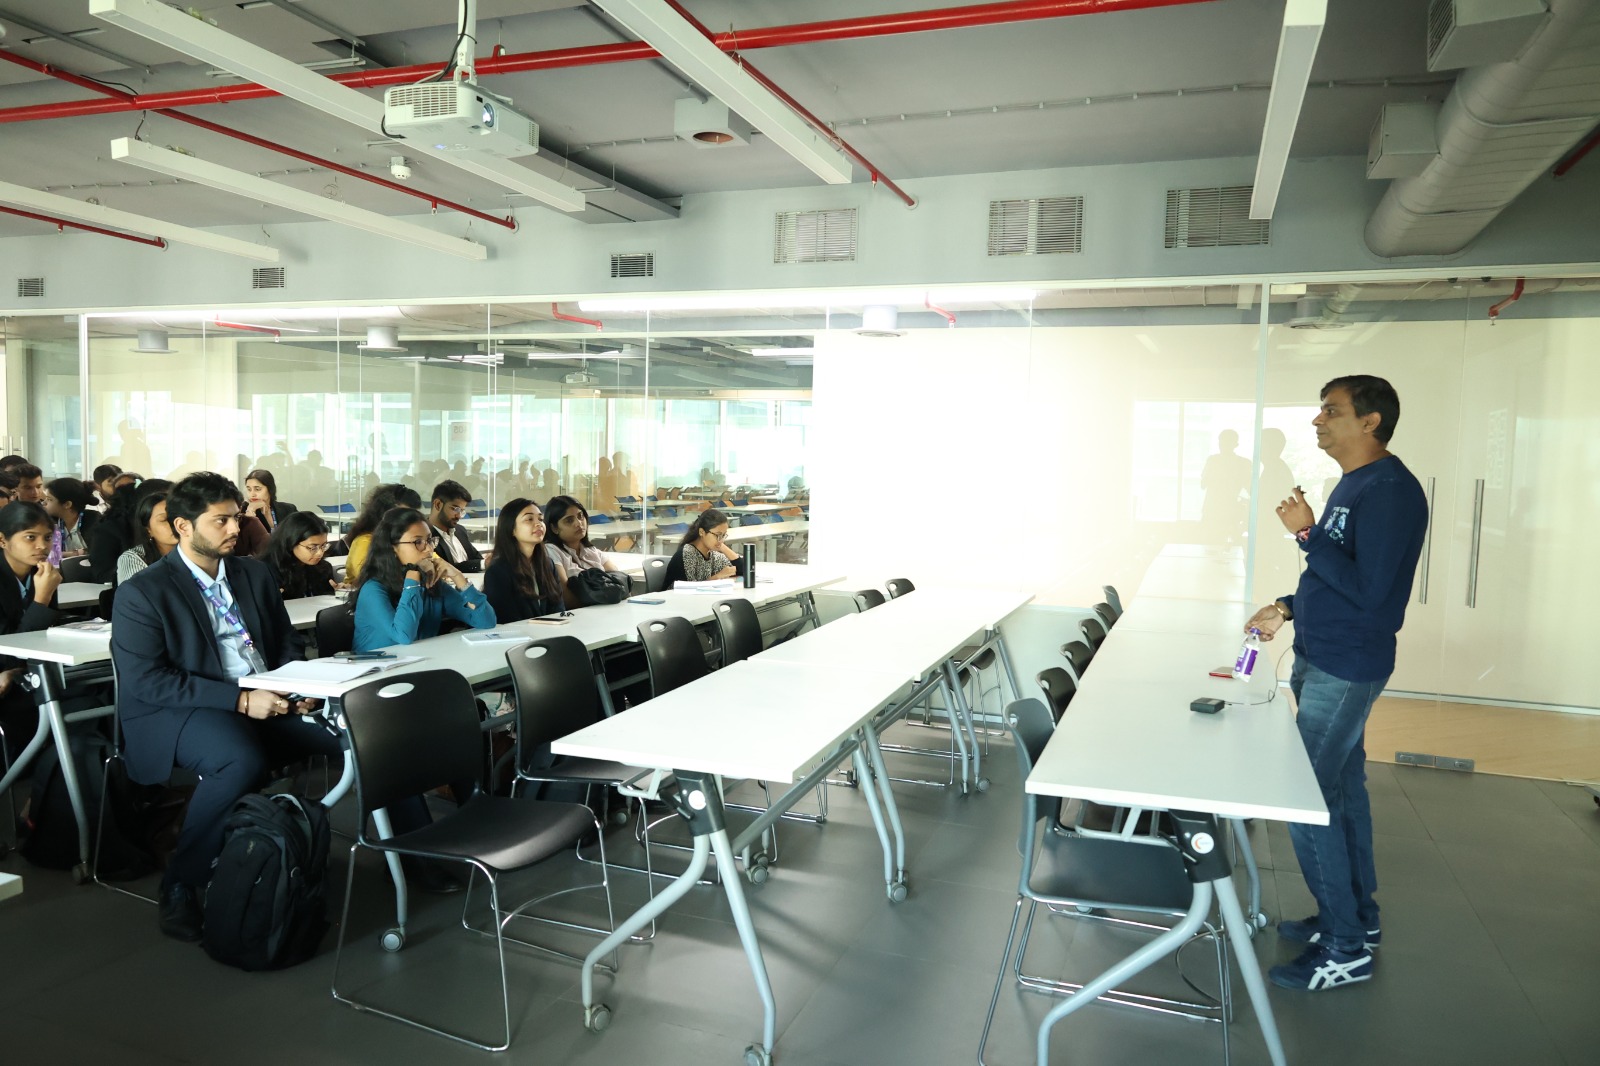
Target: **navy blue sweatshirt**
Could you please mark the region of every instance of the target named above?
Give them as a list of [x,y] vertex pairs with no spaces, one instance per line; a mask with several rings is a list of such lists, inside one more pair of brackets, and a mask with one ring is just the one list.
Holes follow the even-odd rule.
[[1418,481],[1397,457],[1390,455],[1345,474],[1330,495],[1323,515],[1302,546],[1306,564],[1295,596],[1281,597],[1295,620],[1294,652],[1321,670],[1347,681],[1364,682],[1386,679],[1394,670],[1396,634],[1401,627],[1428,522],[1426,495]]

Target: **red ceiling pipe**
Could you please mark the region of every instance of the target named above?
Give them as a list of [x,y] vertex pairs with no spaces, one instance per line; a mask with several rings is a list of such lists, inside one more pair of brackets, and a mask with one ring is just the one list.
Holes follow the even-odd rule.
[[1598,146],[1600,146],[1600,129],[1597,129],[1591,136],[1557,164],[1553,171],[1554,177],[1562,177],[1567,173],[1580,161]]
[[[730,55],[746,73],[792,110],[817,132],[847,156],[868,171],[871,180],[874,185],[881,183],[911,208],[917,207],[917,201],[880,172],[878,168],[822,121],[743,57],[739,51],[730,51]],[[717,39],[706,26],[691,14],[676,0],[667,0],[668,4],[687,22],[710,41],[717,44]]]
[[26,218],[54,225],[59,228],[68,227],[119,239],[165,249],[168,243],[162,238],[148,238],[106,229],[88,224],[27,211],[15,208],[0,206],[0,213]]
[[232,322],[214,318],[212,325],[221,328],[260,333],[269,335],[276,339],[281,339],[281,331],[274,328],[256,325]]
[[[205,130],[319,166],[429,202],[434,209],[444,206],[514,231],[518,227],[514,219],[503,219],[395,182],[273,142],[163,107],[155,113]],[[113,99],[125,102],[136,100],[135,96],[85,77],[0,50],[0,58],[69,83],[101,93]]]
[[597,331],[604,329],[602,321],[580,317],[561,312],[557,303],[551,302],[551,313],[554,319],[562,321],[593,326]]
[[1525,278],[1517,277],[1512,293],[1506,298],[1492,305],[1488,310],[1488,318],[1491,324],[1496,323],[1503,309],[1513,303],[1518,301],[1523,296],[1525,287]]
[[945,309],[932,304],[930,295],[925,294],[925,308],[938,314],[946,319],[948,327],[953,328],[956,326],[956,316],[951,312]]
[[[726,52],[946,29],[966,28],[1079,15],[1217,2],[1213,0],[1014,0],[1007,2],[732,31],[714,36],[713,42]],[[278,96],[278,92],[253,83],[140,95],[133,103],[111,100],[83,100],[0,109],[0,123],[221,103]],[[484,57],[476,62],[477,75],[484,76],[662,58],[657,50],[639,41]],[[438,63],[333,74],[331,80],[354,88],[375,88],[410,83],[438,72]]]

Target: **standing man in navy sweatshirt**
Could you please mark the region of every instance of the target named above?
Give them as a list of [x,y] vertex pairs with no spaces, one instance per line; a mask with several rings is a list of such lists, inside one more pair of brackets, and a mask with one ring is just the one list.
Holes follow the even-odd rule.
[[1330,814],[1329,826],[1290,825],[1291,840],[1319,913],[1303,920],[1279,922],[1279,936],[1308,946],[1296,960],[1272,968],[1268,977],[1281,987],[1315,992],[1370,979],[1380,936],[1370,806],[1365,784],[1364,728],[1372,706],[1393,671],[1396,645],[1428,521],[1426,497],[1417,479],[1388,448],[1400,411],[1398,395],[1386,379],[1356,374],[1331,380],[1322,390],[1320,411],[1313,420],[1318,446],[1339,463],[1343,473],[1319,521],[1298,487],[1275,510],[1300,545],[1306,558],[1297,591],[1259,610],[1249,622],[1268,641],[1289,619],[1296,622],[1291,688],[1297,703],[1297,724]]

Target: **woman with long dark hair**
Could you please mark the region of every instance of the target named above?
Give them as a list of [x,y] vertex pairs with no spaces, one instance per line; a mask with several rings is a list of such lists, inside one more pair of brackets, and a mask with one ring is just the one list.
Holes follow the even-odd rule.
[[517,498],[504,505],[497,520],[492,562],[485,572],[483,590],[498,622],[511,622],[559,612],[566,606],[567,573],[555,558],[558,553],[546,544],[546,523],[539,506],[530,498]]
[[90,533],[88,555],[92,580],[103,583],[113,582],[116,578],[117,562],[122,553],[139,541],[141,535],[135,525],[140,490],[136,479],[123,481],[124,475],[118,472],[109,479],[116,484],[107,497],[108,505],[101,520]]
[[610,562],[602,551],[591,543],[588,536],[589,514],[580,501],[570,495],[557,495],[549,499],[545,505],[544,514],[552,554],[563,567],[568,578],[586,569],[597,568],[608,571],[616,571],[617,567]]
[[259,468],[250,471],[246,476],[244,486],[246,500],[244,513],[255,517],[269,532],[275,530],[278,524],[297,511],[293,504],[279,502],[275,477],[269,470]]
[[[63,580],[61,571],[49,562],[55,523],[40,504],[15,500],[0,509],[0,569],[5,569],[5,577],[0,577],[0,635],[43,630],[59,621],[55,592]],[[0,655],[0,726],[10,738],[22,738],[25,727],[37,722],[34,697],[18,684],[25,668],[22,660]],[[13,757],[20,749],[20,744],[10,744]]]
[[734,562],[732,550],[727,548],[724,542],[729,529],[729,519],[725,513],[715,508],[708,508],[699,514],[681,540],[679,548],[668,565],[666,579],[669,589],[675,581],[700,581],[732,578],[740,572]]
[[325,557],[328,547],[329,526],[313,512],[300,511],[291,513],[279,522],[267,545],[257,557],[268,564],[285,600],[332,594],[336,581],[332,567]]
[[444,620],[449,617],[477,630],[495,627],[496,613],[482,592],[471,585],[457,569],[434,554],[436,541],[425,515],[416,508],[400,507],[385,513],[374,532],[356,594],[354,650],[365,651],[405,644],[437,635]]
[[421,509],[421,497],[416,491],[400,483],[378,484],[368,495],[355,521],[345,535],[350,548],[346,560],[346,582],[353,585],[358,582],[366,560],[373,534],[385,514],[395,507]]
[[167,554],[177,546],[179,540],[166,515],[166,492],[164,488],[150,491],[142,491],[135,515],[135,543],[117,558],[115,583],[120,585]]

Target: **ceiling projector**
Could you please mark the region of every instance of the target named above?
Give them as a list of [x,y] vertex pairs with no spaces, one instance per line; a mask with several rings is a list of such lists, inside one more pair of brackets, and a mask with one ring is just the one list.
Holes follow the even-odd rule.
[[388,89],[385,93],[384,129],[398,137],[428,143],[440,151],[479,151],[507,159],[536,153],[538,146],[538,124],[502,99],[468,81],[411,84]]

